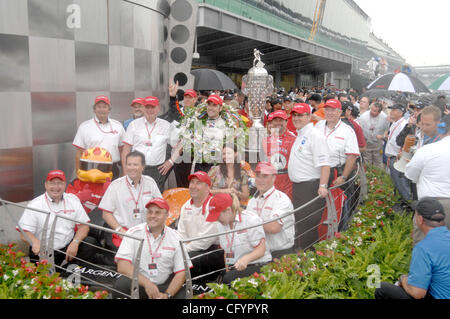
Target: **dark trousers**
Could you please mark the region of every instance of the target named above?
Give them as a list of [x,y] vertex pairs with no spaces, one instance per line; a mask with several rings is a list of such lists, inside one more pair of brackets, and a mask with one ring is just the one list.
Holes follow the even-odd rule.
[[[297,249],[306,249],[311,247],[315,243],[319,241],[318,234],[318,227],[322,217],[323,211],[326,206],[326,200],[322,198],[315,201],[311,204],[295,213],[295,243],[294,247]],[[293,190],[292,194],[294,210],[318,196],[317,192],[320,184],[320,179],[298,183],[293,183]]]
[[[112,296],[114,299],[119,298],[127,298],[131,293],[131,288],[132,280],[127,277],[122,275],[114,284],[114,289],[118,291],[112,291]],[[166,282],[162,284],[157,286],[160,292],[164,293],[169,286],[174,276],[172,274],[166,281]],[[181,287],[175,296],[173,296],[173,299],[186,299],[186,292],[184,287]],[[149,299],[144,287],[139,285],[139,299]]]
[[238,278],[242,278],[250,276],[255,273],[259,273],[262,266],[266,265],[264,264],[249,264],[245,270],[239,271],[235,269],[226,272],[223,278],[223,283],[225,284],[229,284],[233,281]]
[[213,274],[194,280],[195,284],[203,285],[207,282],[215,281],[215,280],[221,272],[218,271],[219,270],[225,269],[224,250],[217,245],[213,245],[206,250],[189,252],[189,256],[193,265],[190,271],[191,275],[191,279],[211,272],[217,271]]
[[113,163],[112,167],[113,179],[111,180],[114,180],[120,177],[120,162],[116,162],[114,163]]
[[[375,293],[375,299],[415,299],[407,293],[403,288],[390,283],[382,282],[381,281],[380,288],[376,288]],[[424,299],[434,299],[428,291]]]
[[[96,248],[92,246],[88,244],[96,245],[97,241],[96,239],[88,236],[80,243],[76,257],[78,259],[73,259],[72,262],[79,263],[79,259],[85,260],[93,263]],[[54,250],[54,266],[60,266],[63,261],[66,257],[65,253],[70,243],[68,245],[58,251]],[[29,253],[30,262],[35,262],[39,261],[39,256],[33,253],[32,249],[30,246]],[[56,271],[60,271],[57,268]],[[88,243],[86,245],[84,242]]]
[[189,186],[188,176],[190,175],[191,167],[191,163],[180,162],[180,163],[174,165],[173,170],[174,170],[177,186],[177,187],[188,188]]
[[172,168],[166,175],[161,175],[158,169],[159,165],[155,166],[145,166],[145,168],[143,174],[152,177],[155,181],[161,193],[162,194],[164,190],[164,186],[167,179],[173,167]]

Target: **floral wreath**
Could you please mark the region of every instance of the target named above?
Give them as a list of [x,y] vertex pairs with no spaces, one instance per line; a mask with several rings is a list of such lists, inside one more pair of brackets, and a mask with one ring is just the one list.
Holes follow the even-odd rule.
[[[195,107],[190,107],[184,110],[184,115],[179,126],[181,139],[183,144],[183,149],[190,150],[196,163],[204,162],[209,163],[216,164],[222,160],[221,155],[224,142],[213,139],[208,139],[203,137],[203,130],[206,126],[208,117],[206,108],[207,104],[203,103]],[[246,148],[248,141],[248,128],[246,124],[249,119],[239,114],[231,105],[223,104],[222,109],[219,116],[224,120],[225,126],[225,130],[228,130],[233,136],[233,143],[236,144],[239,151]],[[224,135],[229,137],[229,134]],[[227,138],[226,143],[229,141]]]

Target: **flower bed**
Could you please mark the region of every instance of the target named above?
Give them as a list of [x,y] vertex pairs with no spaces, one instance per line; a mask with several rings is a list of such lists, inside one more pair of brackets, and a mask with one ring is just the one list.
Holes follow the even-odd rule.
[[347,231],[343,233],[336,233],[334,238],[323,241],[315,245],[315,251],[300,252],[296,254],[287,255],[262,268],[260,273],[256,273],[249,277],[238,279],[232,282],[230,286],[218,284],[208,284],[212,291],[197,297],[201,299],[225,298],[230,299],[310,299],[314,298],[335,299],[370,299],[374,297],[374,292],[377,282],[382,281],[394,282],[399,275],[408,271],[412,248],[411,232],[412,228],[412,220],[411,215],[401,216],[393,214],[392,207],[397,199],[394,195],[394,190],[389,177],[383,171],[373,168],[368,168],[367,173],[369,197],[355,214]]
[[36,264],[27,262],[24,253],[17,250],[14,244],[7,245],[9,246],[0,245],[0,299],[105,299],[109,294],[105,291],[99,291],[95,292],[89,291],[87,286],[80,285],[75,287],[68,281],[60,277],[59,273],[49,274],[50,266],[45,260]]

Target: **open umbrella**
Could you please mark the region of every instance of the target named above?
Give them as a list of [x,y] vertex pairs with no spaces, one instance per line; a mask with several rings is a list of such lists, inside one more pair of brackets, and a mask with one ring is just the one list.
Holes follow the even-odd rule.
[[191,71],[191,74],[195,76],[194,87],[195,90],[233,90],[238,88],[233,81],[225,74],[219,71],[211,69],[197,69]]
[[397,92],[395,91],[390,91],[383,89],[372,89],[363,93],[362,96],[368,97],[370,99],[375,99],[384,97],[385,98],[391,98],[397,94]]
[[413,93],[430,93],[429,89],[425,85],[425,84],[415,77],[408,75],[404,73],[389,73],[391,74],[382,75],[367,86],[367,89],[382,89],[390,91],[397,91]]
[[450,74],[446,74],[435,81],[429,86],[430,89],[440,91],[450,91]]

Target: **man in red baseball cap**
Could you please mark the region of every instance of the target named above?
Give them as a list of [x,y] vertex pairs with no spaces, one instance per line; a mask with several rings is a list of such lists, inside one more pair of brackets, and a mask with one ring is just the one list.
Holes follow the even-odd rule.
[[[293,122],[298,133],[297,138],[292,148],[288,168],[289,177],[293,184],[293,204],[295,209],[311,201],[319,195],[323,198],[313,201],[309,206],[295,214],[297,222],[295,226],[297,236],[296,243],[296,247],[304,249],[309,247],[315,242],[319,240],[317,229],[322,217],[322,209],[325,205],[325,197],[328,193],[328,181],[330,168],[329,159],[329,151],[326,140],[322,133],[316,129],[311,121],[311,110],[309,105],[301,103],[295,106],[292,111],[292,116]],[[317,212],[310,215],[309,212]]]
[[123,125],[125,129],[126,130],[129,124],[134,120],[138,118],[140,118],[144,115],[145,99],[141,98],[135,98],[131,103],[132,113],[132,117],[129,119],[124,121]]
[[284,110],[279,110],[269,114],[267,127],[270,135],[263,139],[263,150],[269,161],[274,165],[278,172],[275,183],[275,187],[279,190],[286,193],[291,199],[292,193],[292,183],[289,179],[287,172],[287,166],[292,146],[295,141],[296,136],[291,131],[287,130],[287,123],[288,117]]
[[[209,204],[212,197],[210,191],[212,183],[208,174],[202,171],[198,171],[188,176],[189,184],[189,192],[191,197],[182,207],[180,213],[177,230],[184,239],[205,236],[219,233],[218,232],[216,223],[210,223],[206,221],[208,214]],[[224,268],[223,252],[218,245],[218,237],[189,242],[185,246],[190,257],[201,256],[193,259],[194,268],[191,272],[191,276],[194,277]],[[209,280],[214,280],[219,273],[215,273],[202,279],[199,283],[201,285]]]
[[119,161],[120,163],[120,154],[122,150],[125,131],[122,123],[109,117],[111,110],[111,104],[109,99],[106,95],[101,95],[96,97],[93,105],[94,117],[81,123],[79,126],[72,144],[76,148],[75,163],[75,172],[80,168],[80,159],[84,151],[88,149],[98,147],[106,149],[112,156],[113,166],[112,170],[114,179],[118,178],[120,175]]
[[[185,280],[185,268],[183,254],[179,243],[182,238],[178,232],[171,228],[166,226],[166,220],[169,214],[169,204],[162,198],[154,198],[145,205],[146,211],[146,222],[136,225],[126,233],[136,237],[144,239],[139,272],[139,294],[141,299],[185,299],[185,288],[182,287]],[[138,246],[135,239],[125,236],[115,257],[117,265],[118,272],[124,275],[115,282],[113,297],[120,298],[130,293],[131,284],[134,268],[134,263],[138,250]],[[192,263],[188,262],[192,268]]]
[[126,156],[132,151],[138,151],[145,155],[145,166],[143,174],[149,176],[154,179],[158,186],[160,192],[164,192],[164,184],[174,164],[174,163],[167,154],[167,146],[175,147],[178,143],[173,137],[173,126],[167,121],[158,117],[160,109],[160,103],[158,98],[154,96],[149,96],[145,98],[144,116],[133,121],[129,125],[123,140],[124,144],[122,155],[122,167],[126,168]]
[[[271,163],[265,162],[259,162],[255,169],[255,183],[258,193],[248,202],[247,210],[256,214],[264,221],[271,220],[293,210],[293,206],[291,201],[285,193],[276,189],[275,185],[277,170]],[[294,227],[294,215],[291,214],[283,219],[262,225],[266,234],[266,241],[273,258],[279,258],[283,255],[293,253],[292,249],[294,245],[295,228]]]
[[[91,246],[97,244],[96,238],[88,237],[89,227],[86,223],[91,222],[78,198],[74,194],[65,193],[66,185],[66,177],[64,172],[60,170],[53,170],[48,173],[44,184],[46,192],[30,201],[21,218],[16,229],[21,232],[21,239],[30,244],[29,256],[32,262],[38,261],[41,248],[41,240],[49,241],[50,229],[55,226],[55,232],[53,240],[54,255],[55,265],[60,265],[64,260],[70,261],[75,257],[92,262],[94,261],[95,248]],[[49,212],[51,216],[46,234],[47,238],[42,238],[45,222],[47,215],[38,211],[45,211]],[[56,221],[55,215],[69,217],[75,221],[60,218]],[[88,246],[81,242],[88,242]],[[52,225],[55,221],[56,225]]]

